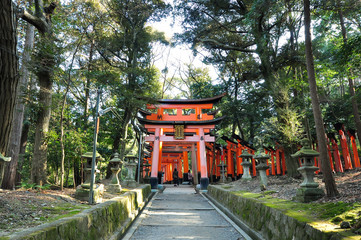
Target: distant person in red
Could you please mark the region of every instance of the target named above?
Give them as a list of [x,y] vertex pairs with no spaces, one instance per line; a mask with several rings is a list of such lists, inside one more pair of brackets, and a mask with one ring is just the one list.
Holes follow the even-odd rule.
[[174,186],[179,186],[178,172],[176,168],[175,168],[173,172],[173,178]]

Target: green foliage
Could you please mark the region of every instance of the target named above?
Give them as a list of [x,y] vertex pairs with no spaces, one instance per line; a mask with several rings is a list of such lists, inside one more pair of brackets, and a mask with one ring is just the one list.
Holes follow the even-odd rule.
[[[57,9],[52,19],[55,39],[37,39],[35,51],[38,57],[29,64],[35,73],[45,69],[41,63],[45,58],[54,64],[53,112],[46,141],[48,145],[48,168],[49,182],[59,184],[61,152],[60,137],[60,121],[62,101],[68,84],[71,91],[67,94],[64,112],[65,173],[68,177],[66,184],[73,184],[72,177],[77,178],[76,184],[80,184],[81,155],[92,149],[95,109],[95,88],[100,87],[103,91],[101,98],[101,108],[114,107],[117,114],[111,112],[101,117],[98,138],[98,150],[106,159],[99,167],[105,169],[112,153],[121,150],[125,153],[133,149],[137,134],[129,124],[135,119],[136,111],[161,96],[160,72],[153,64],[152,48],[154,43],[170,46],[163,32],[156,31],[148,25],[170,14],[171,6],[160,0],[112,0],[107,2],[74,0],[67,2]],[[175,3],[176,15],[184,18],[183,25],[185,32],[176,36],[179,41],[192,45],[194,52],[205,51],[203,62],[212,65],[219,70],[220,75],[216,84],[212,81],[206,69],[187,64],[178,79],[172,79],[172,84],[180,88],[181,94],[167,97],[208,98],[227,92],[219,106],[219,115],[227,116],[216,129],[216,134],[230,136],[234,133],[257,146],[266,145],[274,146],[276,141],[286,145],[296,143],[304,131],[301,123],[304,118],[309,119],[312,134],[314,133],[312,111],[308,88],[307,74],[304,63],[304,46],[302,33],[302,3],[298,1],[231,1],[227,0],[179,1]],[[347,78],[351,77],[357,80],[361,70],[360,2],[354,0],[341,2],[348,35],[347,44],[343,41],[339,25],[339,7],[334,6],[336,2],[315,1],[313,28],[314,34],[313,47],[318,88],[327,131],[332,133],[335,122],[342,122],[349,128],[354,128],[350,99],[347,93]],[[26,103],[28,107],[26,121],[30,126],[27,148],[20,172],[24,182],[30,178],[36,116],[39,109],[38,94],[33,93],[37,86],[33,82],[27,91]],[[356,97],[360,103],[359,84],[356,80]],[[218,143],[225,144],[221,138]]]
[[20,188],[29,189],[34,189],[36,187],[36,183],[21,182],[21,184],[16,187]]
[[51,185],[49,184],[42,185],[38,185],[35,183],[21,182],[21,184],[16,187],[28,190],[34,189],[41,190],[46,190],[50,189]]

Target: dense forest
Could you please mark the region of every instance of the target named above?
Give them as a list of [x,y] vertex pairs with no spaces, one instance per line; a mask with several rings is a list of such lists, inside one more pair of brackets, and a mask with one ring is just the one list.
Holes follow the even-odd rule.
[[[98,151],[105,159],[104,172],[112,154],[119,151],[121,158],[130,153],[136,154],[140,134],[136,120],[137,110],[159,98],[205,98],[227,93],[226,97],[218,107],[221,114],[228,117],[216,128],[216,136],[231,136],[236,134],[256,147],[280,144],[284,147],[289,176],[294,176],[297,168],[290,155],[296,152],[301,139],[307,136],[317,144],[324,170],[328,195],[338,194],[328,170],[327,138],[337,138],[337,131],[341,128],[361,139],[360,103],[361,3],[357,0],[342,1],[338,0],[327,1],[269,0],[246,1],[238,0],[177,0],[170,2],[159,0],[116,0],[100,1],[74,0],[54,2],[40,0],[22,1],[0,0],[0,154],[13,158],[6,166],[2,187],[10,190],[23,183],[42,185],[49,183],[68,187],[78,185],[81,180],[81,155],[92,150],[96,99],[98,91],[100,95],[100,109],[113,109],[100,117],[98,144]],[[188,63],[180,63],[176,70],[165,66],[162,70],[154,64],[160,52],[166,52],[177,44],[187,44],[195,54],[201,54],[203,62],[215,67],[219,74],[217,81],[213,81],[207,70]],[[160,21],[170,16],[180,21],[184,31],[169,40],[164,33],[154,30],[151,23]]]

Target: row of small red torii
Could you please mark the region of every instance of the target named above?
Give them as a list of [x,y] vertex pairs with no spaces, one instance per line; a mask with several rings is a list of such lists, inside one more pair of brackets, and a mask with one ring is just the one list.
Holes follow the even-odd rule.
[[[220,168],[221,160],[226,166],[227,177],[238,178],[243,174],[242,159],[240,156],[243,150],[247,149],[249,153],[254,154],[256,150],[251,147],[243,140],[235,135],[233,140],[225,137],[223,138],[227,144],[227,145],[221,148],[216,146],[215,152],[213,149],[214,143],[207,143],[207,163],[208,173],[210,177],[213,175],[220,178]],[[348,133],[349,139],[351,144],[352,152],[349,151],[349,147],[344,130],[340,129],[339,132],[339,138],[340,146],[339,146],[335,137],[328,138],[329,142],[328,151],[332,171],[337,172],[345,172],[343,171],[361,167],[360,160],[358,154],[355,136],[349,132]],[[183,178],[183,172],[187,173],[189,169],[188,158],[188,152],[183,152],[182,154],[170,156],[165,156],[161,166],[162,172],[164,172],[164,181],[167,182],[173,180],[172,172],[176,164],[179,171],[179,178]],[[264,148],[265,153],[270,155],[270,168],[267,172],[267,175],[285,175],[287,170],[284,153],[282,146],[276,143],[274,150],[273,148]],[[256,163],[254,159],[252,159],[252,166],[250,169],[252,175],[256,177]],[[322,172],[322,166],[316,157],[315,160],[315,166],[321,168],[316,173]],[[214,152],[216,156],[214,161],[215,166],[212,167]],[[343,162],[341,159],[340,148],[341,146],[341,151],[343,158]],[[235,155],[235,164],[231,164]],[[313,148],[317,150],[317,146],[314,144]]]
[[[348,134],[352,150],[350,153],[349,146],[345,133],[343,129],[338,129],[339,139],[343,161],[341,160],[340,149],[336,139],[331,133],[330,135],[328,149],[329,158],[332,171],[337,172],[345,172],[343,171],[361,167],[360,160],[358,154],[356,140],[354,134],[348,131]],[[255,150],[244,141],[236,136],[233,137],[237,142],[233,141],[228,138],[222,138],[226,141],[227,145],[223,150],[223,157],[220,150],[216,150],[216,165],[220,164],[221,158],[227,166],[227,175],[231,177],[235,177],[235,173],[238,176],[243,173],[243,169],[241,165],[242,161],[242,157],[239,157],[244,149],[247,149],[249,153],[254,154]],[[267,172],[267,175],[285,175],[287,170],[283,148],[281,145],[276,143],[275,145],[275,149],[271,148],[264,148],[265,153],[270,155],[270,168]],[[252,159],[252,166],[250,171],[253,176],[256,176],[256,163],[254,159]],[[316,174],[323,170],[319,159],[315,158],[315,166],[320,167]],[[237,165],[236,173],[232,161],[232,152],[235,152],[236,156],[236,167]],[[208,150],[207,158],[211,159],[213,153]],[[219,167],[215,175],[213,171],[213,175],[219,176]],[[318,146],[314,143],[313,147],[316,151]],[[223,160],[225,156],[225,161]]]

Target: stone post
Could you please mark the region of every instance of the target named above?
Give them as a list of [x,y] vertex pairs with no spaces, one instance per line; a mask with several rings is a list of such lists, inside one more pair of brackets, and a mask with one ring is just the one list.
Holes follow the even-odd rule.
[[[80,199],[78,200],[88,201],[90,192],[91,172],[91,168],[93,152],[88,152],[84,154],[81,157],[86,160],[85,163],[84,169],[85,173],[85,181],[82,185],[77,186],[75,194],[75,198]],[[102,198],[104,191],[104,185],[102,184],[97,184],[93,186],[93,202],[98,203],[102,202]],[[96,174],[100,172],[97,168],[98,161],[102,160],[102,159],[101,155],[97,152],[96,153],[96,157],[95,170],[94,174],[96,177]]]
[[256,168],[259,172],[260,176],[260,187],[262,191],[266,190],[267,184],[267,177],[266,170],[270,168],[269,167],[267,164],[267,162],[270,157],[269,155],[260,153],[262,154],[260,154],[255,156],[254,155],[254,159],[258,161],[258,166],[257,164]]
[[221,161],[221,164],[220,164],[216,166],[220,168],[220,181],[221,183],[225,183],[226,181],[225,174],[227,165],[223,163],[225,162]]
[[245,149],[239,157],[243,158],[242,159],[242,163],[241,164],[243,168],[243,174],[241,179],[245,181],[253,179],[252,178],[250,174],[249,169],[252,164],[251,162],[253,155],[249,153],[247,149]]
[[112,193],[120,193],[122,189],[119,181],[118,174],[121,170],[121,169],[123,162],[119,157],[119,153],[115,153],[113,157],[109,162],[111,168],[112,174],[111,180],[107,190]]
[[296,159],[300,158],[301,162],[301,167],[297,169],[303,175],[304,181],[300,184],[300,188],[297,189],[297,193],[295,199],[301,202],[310,202],[318,199],[323,197],[324,193],[322,189],[318,188],[318,183],[314,182],[313,177],[314,179],[314,172],[320,168],[314,166],[314,158],[320,155],[319,153],[310,147],[310,143],[308,139],[302,139],[301,143],[303,147],[297,152],[291,156]]
[[124,164],[124,166],[127,170],[127,175],[124,181],[124,184],[129,187],[134,188],[138,185],[137,184],[135,180],[135,177],[134,172],[136,168],[137,164],[135,160],[138,157],[134,156],[126,156],[125,158],[126,160]]

